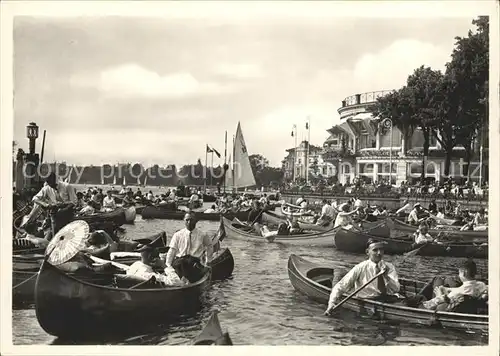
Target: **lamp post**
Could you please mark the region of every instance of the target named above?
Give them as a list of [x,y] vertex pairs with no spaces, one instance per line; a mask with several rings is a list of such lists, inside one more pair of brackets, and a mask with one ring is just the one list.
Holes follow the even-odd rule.
[[33,121],[27,125],[26,130],[26,134],[29,141],[29,152],[26,156],[26,164],[27,164],[26,168],[27,188],[34,188],[36,180],[36,173],[39,161],[38,155],[35,152],[35,144],[39,134],[39,127]]
[[393,124],[391,118],[387,118],[383,120],[382,124],[384,128],[390,129],[390,142],[389,157],[390,161],[389,170],[389,179],[391,188],[392,190],[392,155],[393,135]]

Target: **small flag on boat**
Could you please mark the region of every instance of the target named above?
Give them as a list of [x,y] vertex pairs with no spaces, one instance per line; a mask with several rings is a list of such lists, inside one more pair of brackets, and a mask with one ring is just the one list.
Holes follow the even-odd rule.
[[221,155],[216,149],[212,148],[212,152],[214,152],[219,159],[221,156]]
[[216,243],[221,241],[226,237],[226,233],[223,221],[221,216],[219,228],[212,239],[215,245]]

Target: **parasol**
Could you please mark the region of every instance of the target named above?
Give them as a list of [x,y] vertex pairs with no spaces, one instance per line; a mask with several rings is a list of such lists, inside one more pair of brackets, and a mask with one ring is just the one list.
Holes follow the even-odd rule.
[[89,233],[90,228],[87,222],[81,220],[77,220],[70,223],[63,227],[52,239],[47,247],[46,251],[47,261],[51,264],[55,266],[59,265],[68,261],[72,258],[85,247],[85,242]]

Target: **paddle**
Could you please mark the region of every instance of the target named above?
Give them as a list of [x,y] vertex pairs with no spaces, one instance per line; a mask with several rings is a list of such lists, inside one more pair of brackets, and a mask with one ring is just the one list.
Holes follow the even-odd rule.
[[[360,287],[331,309],[325,312],[325,315],[331,315],[333,311],[337,309],[338,307],[342,305],[362,290],[368,285],[381,275],[385,273],[386,270],[384,269]],[[427,243],[426,243],[422,245],[404,254],[403,253],[403,258],[400,262],[400,264],[402,264],[406,258],[416,255],[420,249],[427,245]]]
[[98,263],[106,264],[107,263],[111,263],[112,265],[125,271],[127,271],[130,267],[127,265],[112,261],[110,261],[103,259],[91,255],[87,257]]
[[381,275],[385,273],[386,270],[384,269],[377,274],[364,284],[353,292],[343,300],[331,309],[325,312],[325,315],[330,315],[338,308],[367,286]]

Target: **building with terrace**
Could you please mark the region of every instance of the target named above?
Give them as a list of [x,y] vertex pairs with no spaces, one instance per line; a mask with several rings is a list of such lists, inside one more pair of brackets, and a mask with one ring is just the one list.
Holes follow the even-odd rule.
[[322,147],[311,145],[309,151],[309,159],[307,158],[308,150],[307,151],[308,141],[303,141],[295,148],[287,149],[287,155],[282,162],[282,168],[284,172],[284,179],[288,181],[306,179],[306,162],[309,161],[309,179],[320,178],[326,178],[337,175],[336,166],[333,162],[325,162],[322,156],[324,150]]
[[[400,130],[391,124],[390,120],[382,121],[383,118],[375,118],[366,109],[375,103],[377,98],[390,93],[390,91],[378,91],[349,96],[342,101],[342,105],[338,110],[340,117],[340,123],[328,129],[329,136],[323,144],[323,149],[320,155],[325,165],[331,164],[336,167],[331,169],[336,175],[339,182],[343,184],[352,182],[356,176],[370,182],[390,181],[398,186],[402,181],[411,182],[421,179],[424,136],[419,128],[415,130],[409,142],[405,145],[405,140]],[[425,177],[432,181],[439,181],[443,174],[445,154],[436,138],[431,136],[429,155],[425,170]],[[461,177],[465,164],[463,147],[456,147],[450,170],[450,177]],[[479,159],[476,155],[470,168],[471,180],[478,181],[479,177]],[[487,177],[487,158],[483,164],[482,177]],[[475,152],[479,152],[477,141]]]

